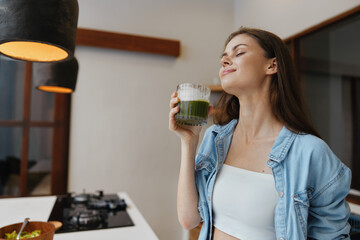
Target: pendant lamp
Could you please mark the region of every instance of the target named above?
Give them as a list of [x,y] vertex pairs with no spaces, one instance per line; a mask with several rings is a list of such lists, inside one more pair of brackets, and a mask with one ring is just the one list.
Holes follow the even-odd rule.
[[39,62],[33,63],[33,78],[32,78],[36,88],[41,91],[57,93],[72,93],[75,89],[77,79],[78,71],[78,62],[75,57],[73,57],[64,61],[48,63],[43,62]]
[[22,60],[45,62],[60,61],[73,56],[75,46],[79,8],[77,0],[0,0],[0,52],[9,57]]

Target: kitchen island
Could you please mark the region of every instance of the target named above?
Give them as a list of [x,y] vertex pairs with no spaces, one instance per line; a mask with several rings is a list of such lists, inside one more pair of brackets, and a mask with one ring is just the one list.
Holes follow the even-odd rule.
[[[115,239],[138,240],[140,239],[145,240],[158,240],[155,234],[130,198],[126,193],[118,193],[119,197],[125,200],[127,204],[127,211],[135,226],[113,228],[107,229],[83,231],[67,233],[55,233],[54,240],[79,240]],[[24,218],[29,217],[31,221],[47,221],[49,217],[56,200],[56,196],[47,196],[43,197],[34,197],[14,198],[0,199],[0,227],[15,223],[22,222]]]

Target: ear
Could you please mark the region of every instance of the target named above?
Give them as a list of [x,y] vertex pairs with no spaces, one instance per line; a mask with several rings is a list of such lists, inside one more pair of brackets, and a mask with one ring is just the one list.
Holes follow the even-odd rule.
[[271,58],[273,59],[269,59],[268,66],[267,64],[266,74],[271,75],[276,74],[277,72],[277,62],[276,58]]

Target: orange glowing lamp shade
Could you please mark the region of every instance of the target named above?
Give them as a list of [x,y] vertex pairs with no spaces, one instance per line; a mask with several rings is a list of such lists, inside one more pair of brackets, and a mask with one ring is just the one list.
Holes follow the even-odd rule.
[[77,80],[78,70],[78,62],[74,56],[66,60],[58,62],[37,62],[33,63],[33,81],[36,88],[41,91],[55,93],[63,93],[67,94],[72,93],[75,89],[76,84]]
[[77,0],[0,0],[0,51],[2,54],[15,59],[36,62],[52,62],[61,61],[73,57],[75,48],[79,8]]
[[72,89],[63,87],[51,86],[37,86],[37,89],[42,91],[56,93],[72,93],[73,91]]
[[63,60],[67,58],[69,54],[63,49],[57,46],[52,45],[38,42],[16,41],[10,41],[12,42],[7,42],[0,44],[0,52],[7,56],[18,59],[29,61],[50,62]]

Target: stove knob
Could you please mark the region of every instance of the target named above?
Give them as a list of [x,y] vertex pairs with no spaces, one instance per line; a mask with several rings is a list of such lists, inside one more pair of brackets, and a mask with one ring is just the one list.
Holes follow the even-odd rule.
[[120,210],[125,210],[127,207],[127,205],[124,199],[120,199],[119,202],[119,206]]

